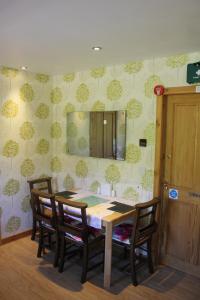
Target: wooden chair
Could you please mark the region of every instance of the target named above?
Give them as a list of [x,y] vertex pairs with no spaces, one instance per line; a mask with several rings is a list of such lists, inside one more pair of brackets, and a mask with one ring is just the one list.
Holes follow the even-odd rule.
[[57,212],[55,200],[55,196],[52,194],[45,193],[40,191],[36,189],[32,189],[31,192],[31,198],[34,217],[37,222],[38,222],[39,226],[39,243],[38,248],[37,257],[41,257],[42,251],[44,252],[44,250],[47,246],[45,243],[45,239],[47,236],[48,240],[48,247],[51,248],[51,239],[49,238],[51,235],[55,235],[56,239],[56,248],[54,260],[54,266],[56,267],[58,263],[59,253],[59,241],[57,240],[58,236],[57,231]]
[[[89,268],[88,265],[89,259],[93,258],[100,253],[104,253],[104,249],[99,251],[100,248],[95,246],[104,240],[104,235],[101,234],[101,231],[89,226],[88,227],[86,212],[87,204],[74,201],[68,200],[62,197],[56,197],[56,201],[58,201],[58,209],[59,213],[58,230],[61,244],[60,245],[60,251],[59,272],[63,272],[64,263],[66,252],[65,250],[67,245],[76,245],[83,255],[82,273],[81,278],[81,283],[86,282],[87,272],[103,263],[103,261],[98,262]],[[98,250],[98,251],[91,256],[89,256],[89,252],[93,246],[94,250]]]
[[[43,177],[45,178],[41,178],[30,180],[27,181],[29,185],[30,190],[30,194],[32,189],[37,189],[41,191],[45,191],[50,194],[52,194],[52,186],[51,181],[52,177]],[[32,232],[31,239],[34,240],[35,240],[36,233],[37,229],[37,222],[33,214]],[[33,208],[31,204],[32,210],[33,212]]]
[[136,260],[137,262],[140,260],[140,256],[136,255],[136,249],[140,249],[147,252],[148,265],[150,274],[154,272],[152,257],[152,246],[151,248],[153,234],[155,233],[157,229],[156,214],[157,206],[160,200],[156,198],[145,203],[138,204],[135,206],[136,210],[136,213],[133,225],[129,224],[121,224],[115,227],[113,231],[113,242],[123,246],[125,250],[129,250],[130,252],[131,277],[133,285],[137,286],[136,269],[138,265],[136,265]]

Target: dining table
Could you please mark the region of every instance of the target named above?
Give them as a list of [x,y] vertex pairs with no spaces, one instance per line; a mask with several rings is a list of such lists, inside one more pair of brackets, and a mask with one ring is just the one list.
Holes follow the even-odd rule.
[[112,197],[96,194],[92,192],[83,190],[75,190],[71,191],[64,191],[56,194],[58,199],[58,195],[69,200],[77,201],[89,204],[86,210],[87,214],[87,219],[88,225],[96,228],[104,230],[105,234],[105,249],[104,272],[104,288],[109,289],[111,285],[112,263],[112,239],[113,227],[118,224],[127,220],[134,217],[136,211],[135,209],[133,200],[129,200],[117,197]]

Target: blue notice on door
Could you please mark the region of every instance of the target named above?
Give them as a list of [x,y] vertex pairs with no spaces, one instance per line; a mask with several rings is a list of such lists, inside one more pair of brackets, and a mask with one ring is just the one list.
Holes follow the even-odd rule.
[[172,199],[177,200],[179,195],[179,193],[177,189],[169,189],[169,198]]

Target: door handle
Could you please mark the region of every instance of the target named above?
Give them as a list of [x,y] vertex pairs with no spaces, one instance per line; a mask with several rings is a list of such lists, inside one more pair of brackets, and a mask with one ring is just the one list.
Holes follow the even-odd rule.
[[163,189],[168,190],[168,184],[166,183],[163,184]]

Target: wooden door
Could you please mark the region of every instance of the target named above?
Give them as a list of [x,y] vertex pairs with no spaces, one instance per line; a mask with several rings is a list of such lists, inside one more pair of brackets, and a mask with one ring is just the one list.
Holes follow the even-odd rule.
[[[166,108],[166,121],[164,159],[163,190],[163,203],[166,208],[164,212],[165,221],[164,244],[164,262],[171,266],[190,273],[200,276],[200,94],[184,94],[182,95],[167,95],[165,100]],[[170,190],[175,189],[175,194]],[[178,191],[178,197],[175,196]],[[170,199],[174,197],[179,199]]]

